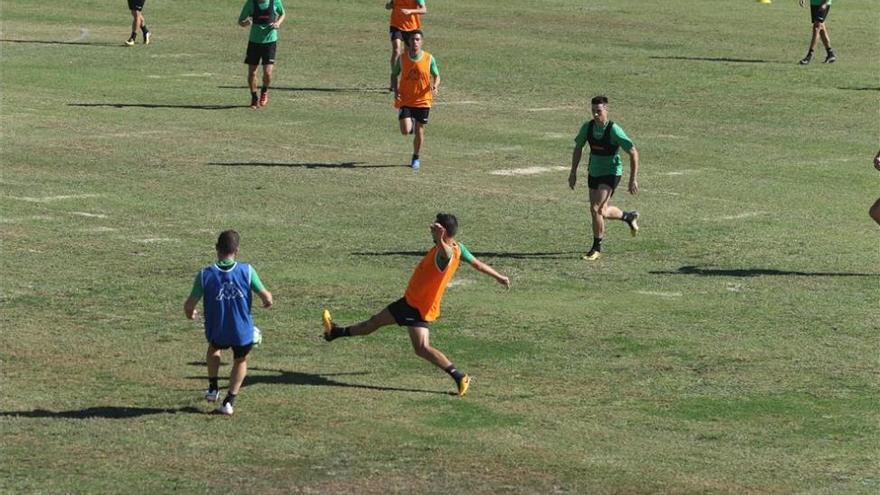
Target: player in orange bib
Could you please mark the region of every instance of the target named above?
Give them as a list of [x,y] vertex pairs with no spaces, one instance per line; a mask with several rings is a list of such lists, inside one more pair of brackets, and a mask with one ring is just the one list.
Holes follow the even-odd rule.
[[[426,0],[389,0],[384,7],[391,11],[389,27],[391,46],[391,53],[390,66],[392,70],[399,59],[403,51],[403,45],[408,43],[410,37],[414,31],[421,28],[421,17],[427,13]],[[393,85],[396,76],[392,73],[389,90],[393,92]]]
[[398,116],[401,134],[406,135],[411,133],[415,134],[413,142],[413,153],[411,164],[412,169],[417,171],[420,167],[419,152],[424,139],[424,128],[427,124],[430,109],[433,99],[440,87],[440,75],[435,58],[429,53],[422,50],[424,35],[420,30],[415,30],[412,34],[407,45],[407,54],[399,59],[393,70],[392,88],[395,97],[394,106],[400,110]]
[[325,340],[330,341],[340,337],[367,335],[384,326],[395,324],[407,327],[412,344],[416,354],[447,372],[456,382],[459,396],[466,395],[470,381],[469,376],[459,371],[442,352],[430,345],[429,336],[429,326],[440,314],[440,303],[447,286],[462,259],[477,270],[493,277],[498,283],[510,288],[510,279],[494,270],[491,266],[475,258],[465,247],[454,239],[458,226],[457,218],[451,214],[438,213],[435,222],[430,227],[432,237],[435,244],[423,258],[414,271],[405,292],[404,297],[392,303],[368,320],[346,327],[341,327],[333,323],[329,310],[324,309],[322,316]]

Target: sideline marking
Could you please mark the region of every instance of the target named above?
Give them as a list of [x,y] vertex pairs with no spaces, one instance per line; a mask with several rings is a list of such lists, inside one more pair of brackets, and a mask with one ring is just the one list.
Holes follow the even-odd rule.
[[447,286],[448,288],[464,286],[475,284],[475,280],[463,278],[462,279],[456,278],[449,282]]
[[763,211],[759,211],[755,212],[747,212],[734,215],[723,216],[714,218],[705,218],[704,220],[708,221],[721,220],[735,220],[753,217],[763,215],[767,213]]
[[99,197],[101,195],[95,194],[75,194],[73,195],[68,195],[48,196],[40,198],[30,197],[26,197],[6,196],[9,198],[22,201],[37,203],[46,203],[56,201],[71,199],[79,199]]
[[117,231],[117,229],[109,227],[100,226],[98,227],[82,229],[79,231],[82,232],[97,233],[108,232],[112,232]]
[[169,242],[180,242],[180,239],[170,238],[146,238],[142,239],[133,239],[132,241],[134,242],[148,244],[152,243]]
[[567,138],[570,136],[568,134],[558,133],[553,132],[553,133],[547,132],[549,133],[544,133],[542,139],[549,140],[553,140]]
[[512,176],[534,175],[548,172],[569,170],[569,167],[559,166],[552,167],[530,167],[518,169],[496,170],[489,173],[493,175]]
[[678,171],[674,171],[662,173],[656,174],[658,175],[669,176],[675,176],[690,175],[698,172],[698,170],[692,169],[683,169],[685,170]]
[[480,104],[483,102],[468,100],[462,101],[445,101],[435,102],[434,105],[473,105]]
[[79,216],[95,218],[107,218],[107,215],[103,214],[92,213],[76,211],[72,211],[74,212],[69,212],[69,214]]
[[0,218],[0,223],[4,224],[8,224],[19,223],[25,221],[52,221],[56,219],[50,216],[44,215],[36,215],[32,216],[13,218]]
[[682,297],[682,292],[670,292],[648,291],[644,291],[638,290],[640,291],[634,291],[639,294],[646,295],[662,297]]

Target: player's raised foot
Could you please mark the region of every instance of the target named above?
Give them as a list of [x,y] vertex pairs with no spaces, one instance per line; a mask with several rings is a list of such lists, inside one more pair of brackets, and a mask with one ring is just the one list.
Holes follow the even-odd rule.
[[144,45],[146,45],[150,44],[151,36],[151,32],[147,30],[143,32],[143,41]]
[[209,402],[216,402],[219,396],[219,390],[213,390],[209,389],[205,391],[204,395],[204,399]]
[[224,403],[217,407],[214,412],[218,414],[229,416],[233,415],[234,411],[232,404],[228,402],[224,402]]
[[601,256],[601,251],[599,251],[591,249],[587,254],[582,257],[583,260],[592,261],[598,260]]
[[631,235],[634,237],[638,235],[639,231],[639,227],[637,221],[640,215],[638,211],[632,211],[624,214],[624,220],[628,225],[630,229]]
[[468,391],[470,383],[470,376],[466,374],[457,382],[458,394],[459,397],[463,397]]
[[264,107],[268,105],[268,91],[264,91],[260,93],[259,104],[260,107]]
[[323,335],[324,339],[329,342],[343,335],[344,328],[338,326],[332,322],[332,318],[329,310],[325,309],[322,312],[322,324],[324,332]]
[[418,159],[413,159],[411,162],[411,166],[412,170],[417,171],[420,169],[420,160]]
[[799,61],[799,64],[802,65],[807,65],[811,62],[812,58],[812,54],[807,54],[804,58]]
[[133,46],[136,42],[136,35],[132,35],[129,39],[124,42],[126,46]]
[[837,59],[836,55],[833,50],[829,50],[827,54],[826,58],[823,63],[827,64],[834,63]]

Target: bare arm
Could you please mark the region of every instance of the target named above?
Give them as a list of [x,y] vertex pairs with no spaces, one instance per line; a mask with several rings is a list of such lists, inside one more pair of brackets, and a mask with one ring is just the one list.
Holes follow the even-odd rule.
[[432,76],[432,83],[431,87],[433,95],[435,95],[438,93],[440,86],[440,81],[441,79],[439,75],[435,75],[437,76]]
[[639,154],[637,149],[634,145],[627,153],[629,154],[630,158],[630,164],[631,168],[630,173],[628,191],[632,194],[638,194],[638,184],[637,180],[639,164]]
[[435,245],[440,249],[442,249],[447,259],[452,259],[454,252],[452,245],[448,242],[446,229],[440,223],[432,223],[430,228],[436,239]]
[[401,9],[401,13],[405,15],[423,15],[427,13],[427,9],[426,5],[422,5],[422,6],[416,9]]
[[188,297],[184,303],[184,310],[186,318],[190,320],[194,320],[197,314],[196,307],[197,303],[199,302],[200,298]]
[[568,181],[569,183],[569,187],[573,190],[576,184],[577,180],[577,170],[582,157],[583,146],[575,146],[572,155],[571,165],[571,169]]
[[274,21],[274,22],[270,24],[270,28],[271,27],[275,29],[279,29],[281,25],[284,21],[286,18],[286,14],[287,13],[283,14]]
[[506,276],[501,274],[495,270],[489,265],[475,258],[471,265],[471,266],[480,272],[491,276],[500,284],[504,286],[509,289],[511,284],[510,279]]
[[269,290],[263,289],[257,293],[261,300],[264,308],[269,308],[273,306],[274,302],[273,296]]

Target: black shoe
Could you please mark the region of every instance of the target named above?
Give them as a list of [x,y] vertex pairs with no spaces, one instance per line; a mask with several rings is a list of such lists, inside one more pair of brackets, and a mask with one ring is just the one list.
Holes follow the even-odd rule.
[[833,63],[837,60],[836,54],[832,51],[828,51],[826,58],[823,63],[828,64]]
[[640,215],[638,211],[633,211],[628,214],[629,218],[624,220],[628,225],[630,229],[631,235],[634,237],[638,235],[639,231],[639,227],[637,221]]
[[812,54],[809,54],[802,59],[799,62],[800,65],[807,65],[811,62],[812,56]]

